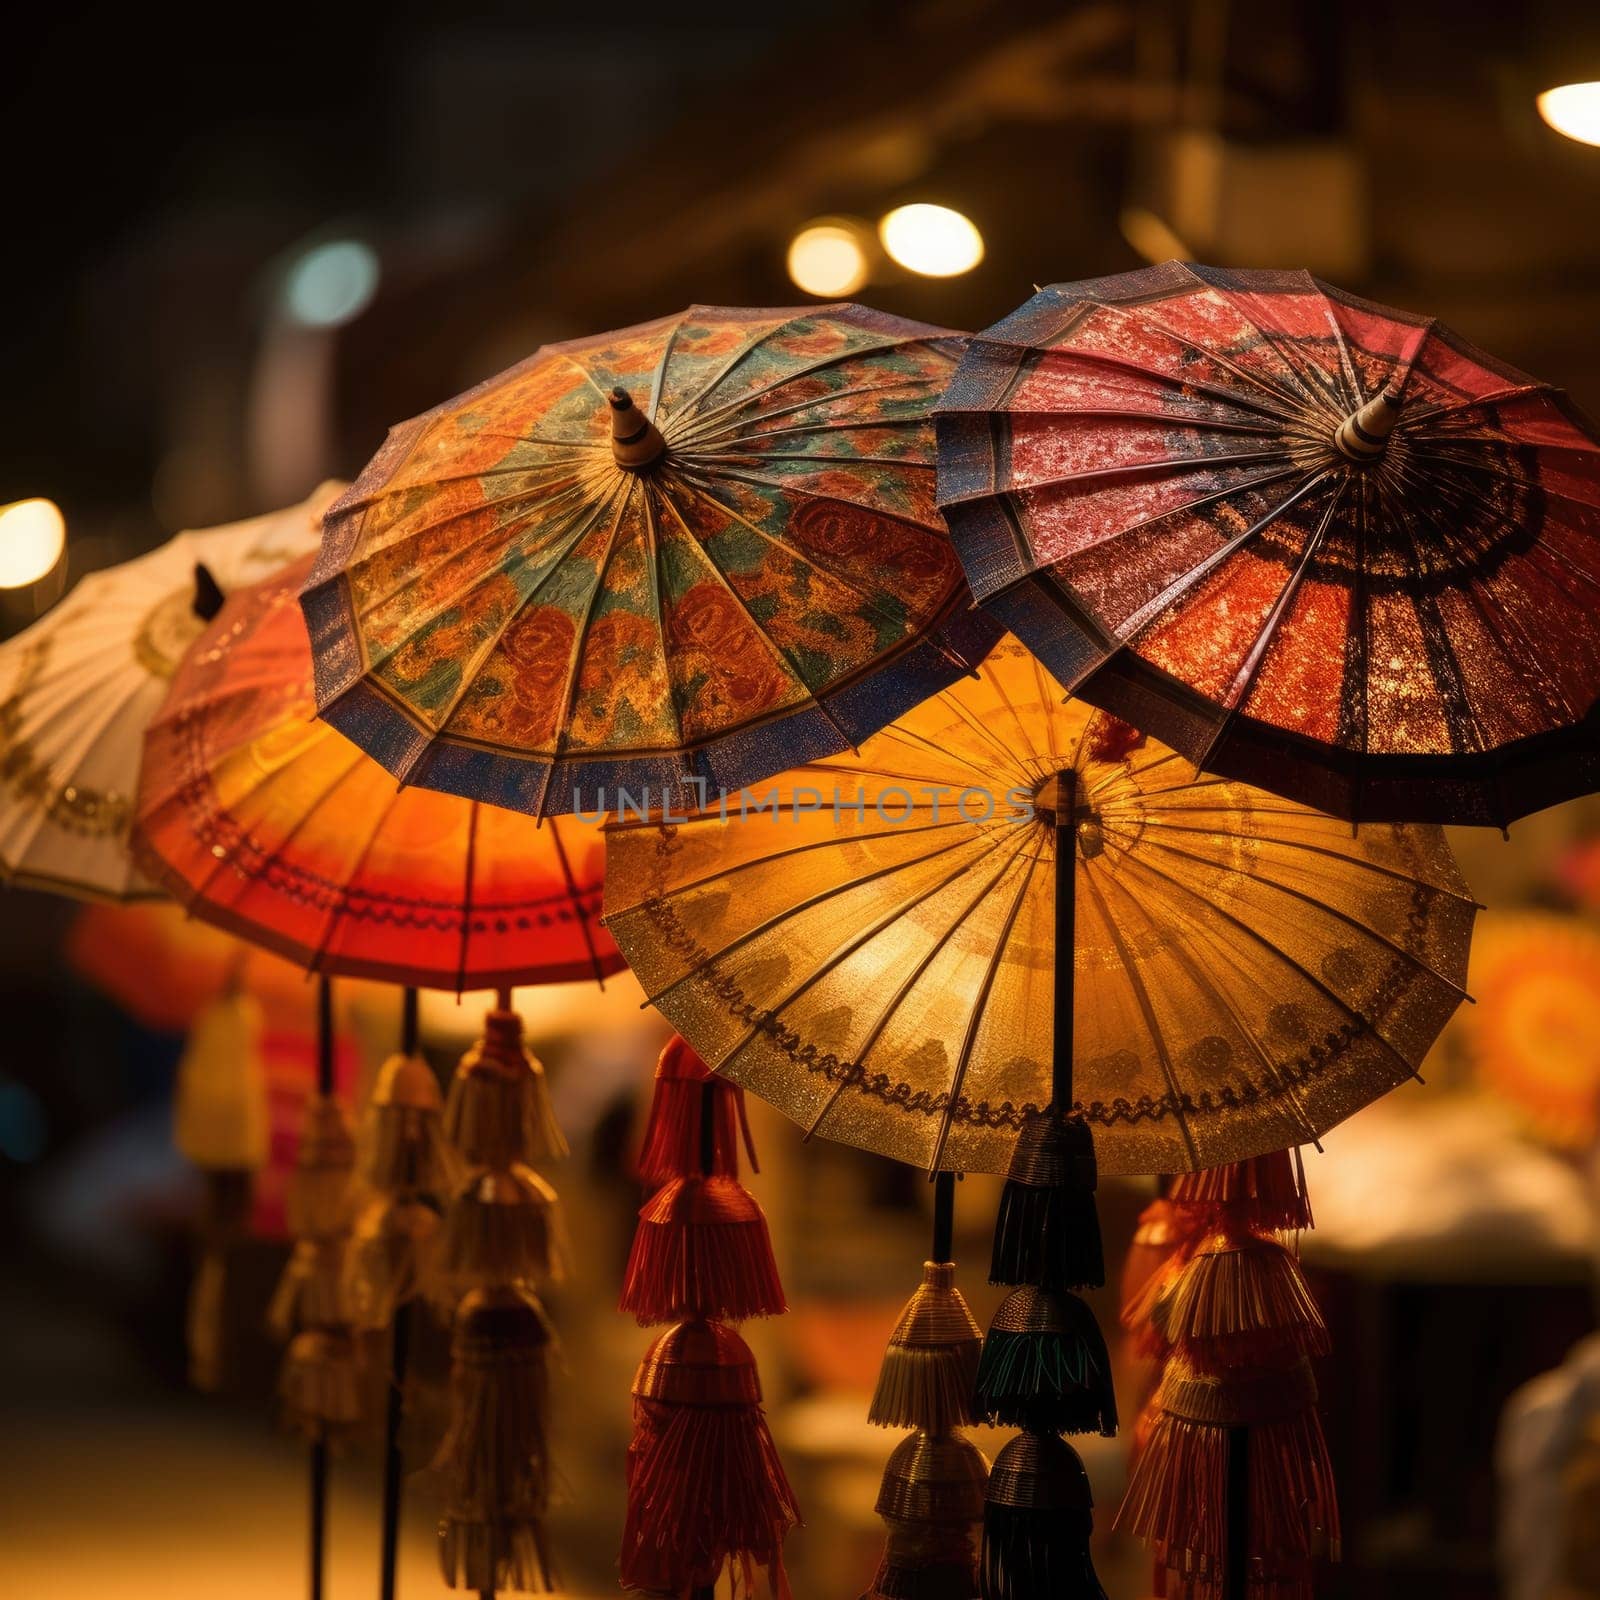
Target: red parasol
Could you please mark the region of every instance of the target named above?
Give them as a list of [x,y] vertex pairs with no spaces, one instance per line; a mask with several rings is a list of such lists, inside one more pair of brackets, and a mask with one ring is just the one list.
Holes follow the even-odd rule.
[[1593,428],[1558,391],[1494,360],[1431,320],[1357,299],[1300,272],[1232,272],[1174,262],[1135,273],[1049,288],[974,341],[940,406],[940,496],[974,593],[1083,698],[1124,717],[1203,766],[1351,819],[1496,824],[1600,787],[1600,447]]

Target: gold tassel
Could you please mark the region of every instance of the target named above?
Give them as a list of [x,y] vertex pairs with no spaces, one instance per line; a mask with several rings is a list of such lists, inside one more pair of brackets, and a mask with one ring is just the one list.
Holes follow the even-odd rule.
[[345,1114],[335,1098],[312,1094],[305,1103],[300,1139],[285,1195],[286,1218],[290,1234],[298,1239],[335,1236],[347,1232],[355,1209],[352,1184],[355,1162],[355,1146]]
[[346,1298],[351,1317],[359,1329],[378,1330],[390,1325],[399,1307],[418,1297],[433,1297],[439,1289],[438,1251],[439,1215],[432,1205],[403,1195],[381,1198],[366,1207],[357,1222],[346,1257]]
[[545,1428],[548,1398],[547,1360],[553,1336],[536,1299],[511,1288],[476,1289],[462,1300],[452,1338],[451,1421],[433,1466],[449,1475],[449,1499],[440,1528],[440,1560],[446,1583],[474,1590],[511,1589],[551,1592],[552,1580],[541,1523],[548,1503],[548,1464]]
[[440,1251],[440,1274],[446,1290],[455,1294],[485,1286],[541,1286],[564,1277],[569,1252],[560,1205],[555,1190],[530,1167],[518,1165],[506,1170],[485,1170],[474,1174],[451,1202],[445,1214]]
[[267,1320],[270,1331],[280,1340],[286,1340],[303,1328],[343,1326],[349,1319],[344,1279],[345,1240],[338,1237],[301,1239],[295,1243],[268,1307]]
[[936,1435],[978,1420],[974,1410],[974,1390],[982,1346],[982,1333],[956,1284],[954,1263],[924,1263],[923,1281],[904,1308],[888,1344],[868,1416],[869,1422],[882,1427],[919,1428]]
[[895,1447],[884,1470],[875,1511],[892,1524],[976,1526],[982,1522],[990,1464],[982,1452],[960,1432],[936,1436],[921,1431],[910,1434]]
[[451,1085],[445,1109],[445,1128],[451,1142],[468,1165],[505,1169],[517,1163],[564,1157],[569,1151],[551,1106],[543,1067],[524,1045],[522,1020],[515,1011],[497,1008],[487,1013],[483,1036],[464,1054]]
[[384,1193],[412,1192],[437,1195],[448,1192],[459,1180],[459,1166],[443,1132],[444,1103],[435,1074],[424,1059],[414,1055],[395,1054],[381,1067],[361,1136],[360,1174],[367,1186]]
[[280,1374],[280,1393],[289,1421],[310,1440],[350,1431],[361,1418],[360,1372],[354,1339],[346,1328],[321,1327],[304,1329],[290,1341]]

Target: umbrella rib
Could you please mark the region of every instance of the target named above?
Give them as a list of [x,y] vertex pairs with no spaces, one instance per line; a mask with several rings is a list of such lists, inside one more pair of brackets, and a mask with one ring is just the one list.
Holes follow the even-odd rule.
[[[306,965],[308,971],[320,971],[328,950],[346,912],[352,883],[365,865],[383,830],[404,793],[403,789],[397,788],[386,800],[371,830],[353,862],[343,875],[343,882],[334,886],[334,901],[326,913],[323,924]],[[312,810],[317,809],[328,796],[324,796]],[[466,923],[463,919],[464,937]]]
[[[762,431],[744,431],[754,424],[807,411],[820,411],[841,401],[852,400],[864,395],[884,395],[903,390],[926,391],[931,385],[926,377],[908,375],[888,381],[867,382],[760,411],[754,418],[727,417],[711,428],[692,424],[676,434],[671,442],[678,449],[696,453],[706,446],[722,440],[755,439],[766,437]],[[901,417],[882,417],[858,422],[854,426],[901,427],[914,426],[927,421],[926,416],[908,415]],[[792,431],[828,432],[833,425],[825,419],[820,419],[808,428],[783,430]]]
[[[789,558],[812,568],[858,596],[862,606],[873,616],[900,627],[903,634],[907,632],[906,621],[885,607],[857,580],[816,558],[809,550],[762,528],[712,492],[704,482],[705,474],[692,471],[683,463],[671,477],[692,494],[714,506],[741,526],[784,553]],[[936,540],[939,536],[935,531],[920,524],[912,524]],[[681,526],[685,521],[674,507],[674,514]],[[761,483],[759,479],[740,478],[741,481]],[[722,473],[727,477],[740,477],[736,474]],[[831,495],[817,499],[834,499]]]
[[[1171,885],[1180,889],[1192,899],[1256,941],[1260,946],[1301,976],[1343,1013],[1361,1025],[1391,1057],[1405,1067],[1407,1076],[1415,1076],[1416,1066],[1378,1030],[1374,1022],[1356,1010],[1330,987],[1326,981],[1267,940],[1247,922],[1201,894],[1190,885],[1130,852],[1128,856],[1147,871]],[[1187,914],[1174,907],[1171,915],[1183,918],[1191,928],[1205,932],[1204,921],[1191,912]],[[1416,963],[1420,969],[1464,997],[1464,991],[1442,979],[1423,963]]]
[[[401,540],[351,562],[342,570],[352,575],[376,556],[429,532],[437,531],[482,511],[547,499],[554,501],[570,495],[576,499],[575,512],[580,513],[592,502],[579,484],[574,483],[548,497],[542,489],[536,494],[508,497],[492,504],[469,508],[421,525]],[[406,568],[398,581],[380,593],[366,599],[362,606],[366,613],[401,596],[441,571],[462,555],[463,551],[458,545],[425,566]],[[464,591],[453,591],[456,597],[450,604],[458,603],[461,592],[469,593],[497,575],[505,554],[503,550],[489,558],[497,564],[476,576]],[[519,530],[516,522],[498,525],[494,532],[507,534],[507,547],[517,540]],[[446,603],[434,609],[428,620],[451,607]]]
[[1591,512],[1600,508],[1600,501],[1587,501],[1543,483],[1506,470],[1488,461],[1441,446],[1468,444],[1465,438],[1445,435],[1432,445],[1427,454],[1432,458],[1467,471],[1494,477],[1518,487]]
[[[955,919],[920,958],[911,972],[903,979],[854,1053],[855,1059],[835,1084],[831,1093],[806,1127],[804,1138],[809,1141],[848,1087],[864,1074],[867,1059],[900,1007],[955,932],[998,885],[1021,852],[1025,838],[963,908]],[[985,857],[979,856],[969,863],[969,868]]]
[[603,988],[605,976],[604,968],[590,925],[590,919],[582,903],[582,898],[561,832],[561,818],[552,818],[549,823],[556,852],[568,890],[568,896],[588,950],[597,981]]
[[677,338],[687,319],[689,313],[685,312],[676,317],[656,364],[644,414],[652,422],[656,421],[667,371],[675,349]]
[[1350,410],[1358,407],[1366,398],[1363,384],[1354,364],[1353,354],[1348,340],[1335,312],[1333,304],[1326,292],[1318,288],[1318,297],[1322,305],[1324,318],[1332,333],[1350,398]]
[[[457,688],[435,716],[435,733],[443,732],[470,689],[477,673],[531,603],[561,568],[568,556],[596,527],[607,510],[620,495],[625,496],[629,484],[623,482],[614,488],[611,495],[593,505],[587,518],[579,523],[559,554],[540,575],[526,594],[520,597],[497,627],[475,648],[463,666]],[[458,597],[434,613],[434,617],[460,603]],[[423,625],[434,620],[430,616]]]
[[1331,497],[1290,578],[1278,595],[1259,629],[1245,660],[1235,675],[1223,707],[1223,715],[1200,757],[1195,762],[1196,773],[1206,768],[1252,693],[1272,640],[1294,602],[1304,578],[1322,543],[1343,499],[1349,480],[1347,476],[1339,480]]
[[1174,600],[1182,596],[1260,535],[1275,521],[1321,484],[1328,474],[1321,471],[1308,478],[1257,520],[1194,566],[1182,573],[1136,611],[1117,630],[1125,645],[1151,622]]
[[609,401],[609,395],[587,367],[566,351],[552,348],[550,352],[555,359],[566,363],[578,371],[603,401]]
[[1098,874],[1090,870],[1088,862],[1081,880],[1095,902],[1109,937],[1114,945],[1153,1045],[1158,1064],[1171,1096],[1177,1123],[1188,1153],[1191,1169],[1200,1166],[1197,1149],[1182,1108],[1184,1095],[1176,1076],[1162,1031],[1157,1020],[1152,999],[1134,958],[1112,916],[1104,895],[1096,879]]
[[456,993],[458,997],[464,992],[469,961],[473,888],[476,872],[476,857],[479,820],[479,804],[473,801],[469,812],[467,845],[464,855],[461,932],[458,949]]
[[[1408,498],[1398,494],[1390,496],[1384,478],[1374,478],[1374,491],[1380,503],[1386,503],[1390,514],[1409,534],[1404,542],[1404,555],[1414,583],[1409,596],[1419,627],[1440,702],[1448,717],[1450,708],[1440,668],[1451,681],[1468,735],[1480,754],[1490,749],[1472,701],[1466,679],[1435,598],[1426,593],[1426,579],[1435,575],[1431,565],[1424,569],[1420,545]],[[1455,743],[1456,729],[1450,728],[1451,742]],[[1502,828],[1507,819],[1502,815]]]
[[[1278,1067],[1247,1020],[1220,983],[1214,980],[1205,963],[1195,958],[1181,941],[1173,941],[1168,947],[1169,952],[1197,988],[1207,995],[1239,1032],[1263,1069],[1273,1079],[1280,1079]],[[1317,1130],[1305,1110],[1293,1084],[1281,1078],[1284,1093],[1307,1141],[1315,1142],[1318,1136]],[[1158,917],[1153,915],[1142,894],[1125,881],[1121,886],[1122,892],[1139,910],[1148,926],[1159,931],[1161,925]],[[1205,934],[1204,925],[1191,916],[1187,919],[1191,928]]]
[[[734,398],[696,414],[692,430],[694,436],[699,436],[707,423],[747,408],[763,396],[799,379],[840,365],[848,361],[886,352],[908,344],[925,344],[931,347],[933,342],[922,336],[903,336],[851,347],[814,362],[787,370],[767,383],[744,391]],[[754,351],[795,322],[806,318],[792,318],[765,331],[745,349],[722,376],[726,377]],[[704,397],[704,390],[694,404]]]
[[[1064,345],[1043,348],[1018,345],[1011,342],[988,339],[978,336],[971,345],[1010,349],[1024,359],[1042,353],[1044,358],[1068,364],[1076,362],[1107,367],[1153,380],[1162,387],[1202,394],[1234,409],[1272,418],[1275,422],[1297,428],[1305,424],[1293,409],[1285,409],[1242,397],[1238,390],[1185,375],[1181,376],[1139,364],[1126,358],[1080,346]],[[940,409],[945,415],[966,414],[985,416],[991,414],[991,408],[984,407],[975,411],[970,408],[946,407],[941,404]]]
[[[955,1069],[952,1076],[929,1164],[929,1171],[938,1170],[953,1122],[963,1083],[968,1070],[988,1001],[1006,948],[1025,900],[1035,870],[1044,853],[1043,841],[1028,859],[1027,866],[987,963],[984,975],[968,1019]],[[1020,844],[1007,869],[1021,854]],[[1067,959],[1074,959],[1069,951]]]
[[[1143,323],[1187,350],[1193,351],[1245,384],[1280,401],[1285,408],[1284,415],[1293,420],[1303,404],[1303,398],[1285,389],[1275,382],[1237,363],[1214,346],[1203,344],[1178,332],[1154,314],[1149,306],[1113,308],[1101,301],[1091,301],[1103,309],[1114,309],[1129,321]],[[1266,339],[1266,335],[1251,320],[1251,326]]]
[[[761,1008],[761,1021],[750,1023],[745,1032],[724,1054],[724,1063],[749,1045],[768,1020],[775,1019],[806,992],[881,933],[971,872],[990,855],[991,851],[980,851],[908,900],[898,902],[858,932],[836,946],[822,962],[773,1003]],[[810,1139],[846,1084],[840,1081],[827,1101],[807,1128],[805,1138]],[[887,1020],[887,1015],[880,1018],[858,1052],[856,1066],[870,1048]],[[919,962],[911,982],[925,970],[925,962]]]
[[772,658],[785,669],[787,677],[799,686],[846,746],[852,750],[857,750],[857,741],[851,737],[837,720],[833,712],[815,692],[786,648],[767,632],[712,556],[706,545],[692,529],[670,496],[662,491],[661,500],[671,513],[673,519],[700,555],[704,564],[722,588],[734,601]]
[[[673,898],[714,885],[737,874],[764,868],[773,862],[786,860],[815,851],[839,847],[850,840],[835,832],[823,837],[771,851],[760,856],[719,866],[702,877],[674,884],[669,892]],[[910,826],[894,825],[894,837],[898,838],[962,826],[964,819],[954,819]],[[657,821],[619,826],[614,824],[608,831],[625,832],[642,827],[656,829],[663,826]],[[900,865],[914,865],[955,846],[942,844],[926,855],[914,858]],[[678,826],[706,825],[718,819],[707,815]],[[881,833],[859,836],[863,838],[879,838]],[[602,920],[608,923],[616,913],[609,913]],[[717,821],[719,828],[727,824]],[[635,907],[623,907],[624,912]]]
[[[1538,381],[1514,385],[1467,397],[1420,411],[1407,418],[1407,433],[1414,433],[1416,424],[1433,421],[1442,416],[1454,415],[1490,406],[1497,406],[1505,401],[1540,394],[1555,395],[1561,392],[1556,385]],[[1444,434],[1437,437],[1463,437],[1459,435]]]
[[[647,996],[649,1004],[659,1004],[660,999],[691,979],[701,967],[723,961],[756,939],[796,917],[841,895],[935,859],[968,843],[967,836],[944,842],[922,855],[885,865],[817,892],[776,912],[744,931],[714,952],[709,952],[698,967],[688,969],[659,990]],[[675,886],[672,892],[673,899],[722,875],[718,874],[698,884]],[[766,865],[787,852],[777,852],[756,861],[737,864],[741,867]],[[850,841],[835,835],[824,842],[837,847]],[[985,852],[995,847],[985,843]]]
[[1218,290],[1219,294],[1256,332],[1267,346],[1282,361],[1284,368],[1309,401],[1323,409],[1326,414],[1341,421],[1352,407],[1344,403],[1336,391],[1330,392],[1325,369],[1303,359],[1298,337],[1286,330],[1261,308],[1247,309],[1231,290]]
[[[1565,691],[1548,673],[1543,663],[1542,653],[1527,636],[1515,614],[1508,609],[1504,614],[1505,625],[1513,632],[1524,654],[1524,667],[1542,683],[1552,713],[1558,718],[1574,721],[1581,719],[1585,708],[1574,707],[1568,700]],[[1507,659],[1513,659],[1506,634],[1481,598],[1479,583],[1457,585],[1457,592],[1465,595],[1467,602],[1476,612],[1488,634],[1493,637]],[[1435,515],[1427,497],[1420,495],[1415,500],[1419,513],[1436,531],[1447,532]],[[1445,494],[1445,498],[1460,503],[1457,497],[1445,493],[1444,487],[1436,482],[1432,487],[1435,495]]]
[[672,715],[676,746],[680,751],[685,748],[686,738],[677,684],[672,671],[672,657],[669,644],[662,593],[660,557],[660,531],[657,525],[654,493],[646,492],[643,499],[651,605],[660,644],[663,675],[666,685],[668,706]]
[[[1437,883],[1365,856],[1353,856],[1343,850],[1298,839],[1290,840],[1276,834],[1266,835],[1266,842],[1283,848],[1315,854],[1408,884],[1419,884],[1433,892],[1449,896],[1470,907],[1479,904],[1467,890]],[[1188,834],[1200,837],[1214,837],[1218,829],[1196,827],[1164,820],[1153,826],[1152,839],[1168,833]],[[1251,817],[1265,814],[1296,815],[1322,821],[1321,814],[1307,811],[1267,813],[1252,806],[1247,809]],[[1238,807],[1217,807],[1219,813],[1238,816]]]
[[[1013,485],[998,492],[1012,495],[1026,491],[1035,492],[1067,484],[1115,481],[1124,478],[1142,479],[1167,473],[1188,473],[1221,466],[1248,464],[1290,462],[1286,470],[1219,491],[1214,498],[1221,498],[1262,481],[1268,482],[1304,469],[1285,447],[1279,449],[1226,452],[1196,457],[1173,456],[1058,474],[1020,487]],[[941,501],[944,507],[993,498],[997,491],[991,487]]]
[[[1468,998],[1466,987],[1438,970],[1427,960],[1402,946],[1381,930],[1372,927],[1339,908],[1278,880],[1253,872],[1248,875],[1252,881],[1329,915],[1368,938],[1387,947],[1463,999]],[[1158,831],[1153,830],[1144,836],[1148,847],[1162,850],[1203,868],[1215,869],[1216,861],[1163,840]],[[1142,861],[1141,852],[1128,850],[1127,857],[1141,861],[1150,871],[1161,872],[1151,863]],[[1264,947],[1273,948],[1261,934],[1251,929],[1252,934]],[[1461,898],[1452,892],[1435,890],[1431,885],[1421,884],[1431,893],[1446,893],[1456,899]],[[1181,881],[1168,874],[1160,873],[1174,883]],[[1217,909],[1224,915],[1229,915],[1218,904]]]
[[724,381],[737,366],[772,333],[790,325],[795,318],[785,317],[769,325],[761,327],[741,343],[737,349],[697,387],[677,402],[673,410],[674,415],[690,416],[703,399]]
[[[427,487],[434,487],[473,482],[488,478],[566,472],[582,464],[583,459],[602,450],[603,444],[579,440],[559,440],[540,435],[497,434],[484,430],[473,437],[502,437],[520,443],[536,444],[547,449],[565,449],[575,453],[573,459],[554,461],[542,466],[523,464],[499,464],[468,472],[435,473],[427,479]],[[418,486],[414,483],[398,483],[392,478],[359,494],[344,498],[343,516],[357,510],[370,510],[383,501],[412,494]],[[453,517],[468,513],[451,513]]]
[[536,826],[542,822],[555,769],[561,759],[580,684],[580,666],[584,645],[634,490],[644,491],[634,474],[625,474],[619,496],[614,496],[612,519],[604,550],[585,601],[583,613],[577,624],[566,667],[561,701],[555,725],[554,746],[543,774],[535,816]]

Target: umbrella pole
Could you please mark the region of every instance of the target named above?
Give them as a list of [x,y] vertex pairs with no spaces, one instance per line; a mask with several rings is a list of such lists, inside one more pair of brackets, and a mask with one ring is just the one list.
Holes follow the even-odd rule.
[[[390,1364],[386,1402],[384,1465],[380,1559],[380,1600],[394,1600],[397,1587],[397,1553],[403,1482],[403,1457],[400,1441],[413,1318],[412,1304],[408,1301],[396,1307],[391,1333]],[[408,986],[403,989],[401,1051],[408,1056],[417,1053],[419,1039],[419,996],[417,988]]]
[[1078,782],[1076,773],[1069,769],[1058,775],[1058,807],[1056,817],[1055,936],[1052,1055],[1052,1100],[1059,1113],[1070,1114],[1073,1102],[1073,1042],[1074,1024],[1076,827],[1078,804]]
[[1249,1499],[1249,1427],[1234,1426],[1227,1429],[1224,1583],[1223,1600],[1245,1600],[1247,1591]]
[[956,1175],[950,1171],[939,1171],[934,1177],[934,1215],[932,1253],[931,1259],[936,1263],[950,1262],[953,1258],[953,1219]]
[[[309,1479],[310,1495],[309,1520],[310,1567],[309,1600],[323,1600],[328,1480],[328,1443],[325,1429],[310,1445]],[[334,1094],[334,1041],[331,979],[325,974],[318,974],[316,1084],[319,1097],[328,1098]]]

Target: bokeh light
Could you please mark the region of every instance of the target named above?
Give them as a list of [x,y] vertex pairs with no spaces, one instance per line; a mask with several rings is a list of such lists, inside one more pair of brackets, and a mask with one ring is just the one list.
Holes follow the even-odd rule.
[[1600,146],[1600,81],[1588,81],[1567,84],[1549,89],[1538,95],[1537,104],[1540,115],[1550,127],[1569,138],[1585,144]]
[[971,270],[981,262],[985,253],[982,236],[975,224],[959,211],[937,204],[917,203],[899,207],[886,214],[879,223],[879,235],[886,252],[896,263],[918,274],[936,277],[956,276]]
[[346,239],[321,243],[307,250],[290,267],[284,286],[284,301],[291,317],[306,327],[323,329],[338,327],[354,319],[370,304],[376,292],[380,274],[378,258],[372,249],[359,241]]
[[824,220],[808,224],[795,235],[788,248],[787,269],[791,280],[803,291],[814,296],[831,298],[853,294],[868,281],[870,268],[860,226],[841,220]]
[[0,588],[9,589],[25,587],[41,580],[53,570],[63,551],[65,539],[65,523],[61,512],[54,502],[43,498],[29,498],[0,507]]

